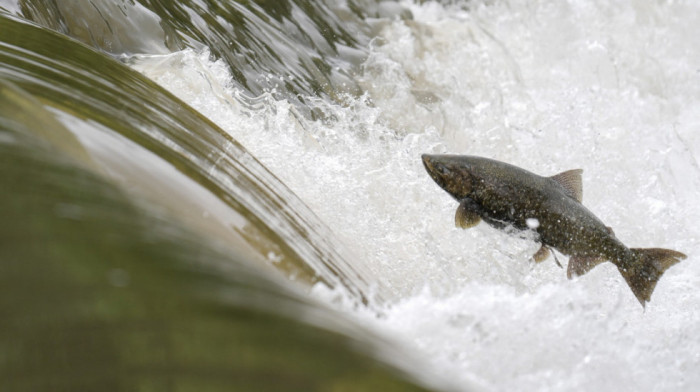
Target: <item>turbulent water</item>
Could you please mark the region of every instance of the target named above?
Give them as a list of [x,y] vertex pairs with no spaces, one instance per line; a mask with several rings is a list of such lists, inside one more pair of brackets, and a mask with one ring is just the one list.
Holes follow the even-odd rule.
[[[246,193],[244,185],[221,183],[222,192],[248,201],[248,210],[287,252],[259,251],[270,265],[280,265],[278,257],[299,260],[278,269],[279,276],[301,280],[309,298],[321,302],[319,313],[337,311],[364,329],[343,331],[358,340],[376,343],[375,335],[413,361],[410,365],[380,349],[374,356],[435,387],[450,390],[695,390],[700,383],[700,268],[697,263],[700,211],[700,49],[695,42],[700,33],[700,3],[621,1],[607,3],[544,1],[319,2],[291,1],[278,4],[181,1],[169,8],[156,1],[95,2],[97,8],[120,4],[112,16],[128,34],[106,40],[83,34],[70,22],[42,12],[30,2],[7,2],[5,10],[70,35],[107,52],[173,93],[240,144],[214,145],[205,165],[192,169],[211,175],[229,156],[259,177],[263,193]],[[529,261],[538,244],[482,225],[465,231],[454,227],[455,202],[429,179],[420,160],[421,153],[451,153],[480,155],[506,161],[543,175],[583,168],[583,203],[615,231],[616,236],[629,247],[670,247],[690,256],[663,275],[647,307],[643,310],[614,266],[608,263],[573,281],[550,259],[535,266]],[[288,212],[280,219],[254,201],[271,188]],[[186,194],[189,203],[207,204],[183,181],[167,191]],[[241,151],[252,156],[250,163],[240,159]],[[204,131],[190,129],[195,140]],[[241,242],[254,247],[250,235]],[[227,240],[217,229],[216,240]]]

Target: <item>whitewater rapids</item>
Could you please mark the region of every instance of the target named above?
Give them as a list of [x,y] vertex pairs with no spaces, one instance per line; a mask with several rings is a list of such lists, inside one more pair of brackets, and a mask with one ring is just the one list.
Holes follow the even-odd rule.
[[[188,50],[170,55],[133,58],[133,66],[166,87],[232,135],[298,195],[325,222],[344,247],[344,255],[376,278],[375,289],[386,301],[371,302],[369,308],[344,305],[343,294],[319,284],[310,292],[374,329],[403,343],[458,388],[482,387],[488,390],[692,390],[700,384],[700,300],[699,233],[700,157],[700,35],[700,5],[692,2],[650,2],[628,0],[605,3],[545,1],[531,2],[403,2],[413,19],[390,19],[369,46],[369,55],[356,76],[365,93],[358,97],[344,96],[333,102],[310,96],[306,101],[316,120],[300,115],[293,104],[266,94],[253,98],[232,87],[230,70],[205,51]],[[576,168],[583,169],[583,203],[615,231],[617,237],[630,247],[664,247],[684,252],[690,257],[668,271],[661,280],[644,312],[613,265],[607,263],[571,282],[552,260],[535,266],[528,261],[539,246],[482,225],[464,232],[452,224],[456,203],[430,180],[420,162],[421,153],[450,153],[480,155],[508,162],[545,176]]]

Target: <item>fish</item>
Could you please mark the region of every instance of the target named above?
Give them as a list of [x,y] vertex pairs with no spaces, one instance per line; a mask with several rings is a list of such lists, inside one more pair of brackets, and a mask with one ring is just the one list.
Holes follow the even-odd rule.
[[512,227],[518,231],[532,231],[534,238],[541,246],[533,256],[535,262],[545,261],[554,250],[569,257],[566,276],[570,279],[585,274],[598,265],[607,261],[615,265],[639,302],[644,308],[649,301],[658,281],[666,270],[687,257],[682,252],[659,248],[629,248],[620,241],[611,229],[582,204],[582,169],[569,170],[552,176],[541,176],[511,164],[483,157],[462,155],[436,155],[422,154],[422,161],[430,177],[459,203],[455,216],[455,226],[466,229],[473,227],[483,221],[498,229],[505,230]]

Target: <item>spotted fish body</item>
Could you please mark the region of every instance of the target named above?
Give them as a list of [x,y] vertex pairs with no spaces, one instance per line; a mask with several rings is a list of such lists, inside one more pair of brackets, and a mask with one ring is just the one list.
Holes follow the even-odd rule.
[[481,157],[449,155],[423,155],[423,164],[433,180],[460,203],[455,218],[456,225],[467,229],[483,221],[497,228],[513,227],[520,230],[532,230],[535,234],[535,239],[543,245],[533,258],[537,261],[543,261],[549,254],[549,248],[553,248],[570,257],[567,276],[583,275],[601,262],[609,261],[616,265],[642,306],[649,301],[656,283],[665,270],[685,257],[682,253],[671,250],[655,248],[647,249],[628,248],[616,238],[612,230],[581,204],[581,170],[572,170],[549,177],[543,177],[509,164]]

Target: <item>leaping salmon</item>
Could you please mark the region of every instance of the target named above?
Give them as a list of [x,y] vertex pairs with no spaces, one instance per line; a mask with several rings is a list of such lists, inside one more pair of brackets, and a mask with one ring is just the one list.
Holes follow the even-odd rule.
[[602,262],[609,261],[615,264],[642,306],[648,302],[659,279],[668,268],[686,258],[685,254],[672,250],[657,248],[629,248],[616,238],[612,230],[581,204],[582,194],[581,169],[571,170],[549,177],[543,177],[518,167],[491,159],[473,156],[443,155],[426,155],[421,156],[425,167],[432,179],[459,202],[454,221],[458,227],[467,228],[475,226],[482,220],[494,227],[501,229],[511,226],[519,230],[532,230],[541,246],[532,258],[539,263],[549,257],[551,247],[570,257],[567,270],[567,277],[583,275]]

